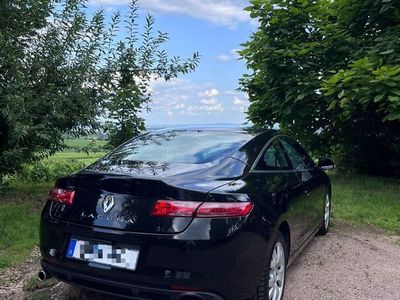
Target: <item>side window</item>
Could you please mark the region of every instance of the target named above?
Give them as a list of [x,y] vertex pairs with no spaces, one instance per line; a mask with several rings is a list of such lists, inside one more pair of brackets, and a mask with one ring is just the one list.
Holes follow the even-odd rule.
[[278,141],[274,140],[271,145],[267,148],[262,156],[258,162],[256,168],[256,170],[288,170],[289,168],[289,164],[281,147]]
[[314,168],[315,166],[314,162],[312,160],[303,148],[297,143],[287,138],[282,138],[281,141],[282,145],[288,156],[295,170],[302,170]]

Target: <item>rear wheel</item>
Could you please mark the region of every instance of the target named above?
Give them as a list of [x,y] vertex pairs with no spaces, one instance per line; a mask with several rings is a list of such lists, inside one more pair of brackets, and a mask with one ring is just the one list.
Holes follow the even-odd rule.
[[320,235],[324,235],[328,232],[330,223],[331,213],[331,196],[329,192],[327,192],[325,196],[324,207],[324,211],[323,215],[322,224],[318,233]]
[[284,292],[286,275],[287,255],[287,245],[284,237],[281,232],[278,232],[272,240],[271,247],[269,252],[267,264],[263,276],[259,285],[257,289],[257,296],[253,299],[262,300],[282,300]]

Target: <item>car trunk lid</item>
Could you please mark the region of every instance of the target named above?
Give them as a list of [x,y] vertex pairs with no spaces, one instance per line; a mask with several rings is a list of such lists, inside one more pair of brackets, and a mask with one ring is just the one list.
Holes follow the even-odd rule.
[[175,187],[155,178],[141,178],[124,175],[94,173],[87,172],[60,179],[57,183],[57,187],[73,189],[75,191],[74,200],[71,206],[54,201],[52,205],[51,213],[53,217],[70,222],[85,225],[143,233],[177,233],[183,231],[192,221],[192,217],[168,218],[161,218],[152,216],[151,211],[157,200],[164,199],[204,201],[208,193],[191,191]]

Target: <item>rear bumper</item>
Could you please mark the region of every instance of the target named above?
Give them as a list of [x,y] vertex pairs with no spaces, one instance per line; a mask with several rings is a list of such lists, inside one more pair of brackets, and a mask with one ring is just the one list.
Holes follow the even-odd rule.
[[184,291],[165,289],[126,283],[97,277],[72,271],[65,268],[56,267],[42,260],[41,264],[43,269],[52,276],[62,281],[75,286],[105,293],[110,295],[132,299],[143,299],[166,300],[223,300],[222,297],[214,293],[198,291]]
[[[139,234],[123,231],[70,223],[51,218],[45,209],[42,215],[40,234],[40,245],[43,268],[56,278],[71,284],[115,295],[139,299],[184,300],[184,296],[192,296],[192,299],[218,299],[234,300],[247,299],[253,296],[266,262],[268,240],[265,236],[265,228],[251,220],[242,226],[238,226],[236,232],[232,230],[230,235],[222,234],[205,218],[196,223],[191,224],[188,229],[181,233],[172,235],[155,235]],[[137,270],[133,271],[112,267],[97,266],[83,261],[71,259],[65,256],[71,236],[78,236],[84,238],[110,242],[116,245],[120,244],[136,246],[140,248]],[[226,220],[220,221],[229,224]]]

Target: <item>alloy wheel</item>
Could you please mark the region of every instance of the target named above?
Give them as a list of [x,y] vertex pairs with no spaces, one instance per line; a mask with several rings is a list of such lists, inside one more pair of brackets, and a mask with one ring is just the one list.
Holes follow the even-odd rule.
[[328,194],[327,193],[325,201],[324,218],[324,223],[325,229],[328,229],[330,221],[330,198]]
[[286,262],[284,246],[279,240],[275,245],[271,257],[269,279],[269,291],[268,289],[269,300],[281,300],[283,293],[285,276],[286,266],[285,267]]

